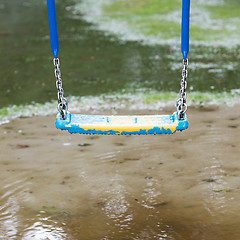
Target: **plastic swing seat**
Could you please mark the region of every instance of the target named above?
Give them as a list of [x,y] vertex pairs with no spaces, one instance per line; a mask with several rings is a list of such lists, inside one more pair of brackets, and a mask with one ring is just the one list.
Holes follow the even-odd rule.
[[66,130],[70,133],[91,134],[116,135],[129,135],[168,134],[172,134],[177,131],[181,131],[188,128],[188,122],[185,114],[183,119],[179,120],[176,112],[171,115],[159,115],[119,116],[90,115],[86,115],[74,114],[67,113],[66,119],[64,120],[61,119],[60,114],[57,115],[56,123],[55,124],[57,129]]
[[183,63],[184,67],[182,73],[180,97],[178,101],[177,109],[178,113],[174,113],[169,115],[119,116],[90,115],[70,114],[67,110],[67,102],[63,95],[64,92],[62,87],[61,72],[59,67],[60,65],[58,57],[59,49],[59,45],[56,14],[55,4],[55,0],[47,0],[49,18],[50,36],[52,50],[54,57],[55,74],[56,80],[56,85],[58,92],[58,103],[61,107],[57,116],[56,122],[55,124],[57,129],[66,130],[70,133],[91,134],[118,135],[127,135],[168,134],[172,134],[177,131],[181,131],[188,128],[188,121],[185,113],[187,108],[183,109],[184,103],[186,107],[186,93],[187,69],[188,61],[187,57],[189,50],[189,26],[190,4],[190,0],[182,0],[182,29],[181,48],[183,56]]

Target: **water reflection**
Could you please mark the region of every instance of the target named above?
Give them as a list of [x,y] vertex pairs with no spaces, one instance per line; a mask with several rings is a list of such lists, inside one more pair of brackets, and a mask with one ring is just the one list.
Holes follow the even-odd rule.
[[[51,126],[50,118],[44,117],[22,119],[3,126],[0,132],[8,131],[0,136],[1,145],[0,158],[0,239],[79,239],[89,240],[101,239],[149,239],[178,240],[185,239],[228,240],[230,235],[232,240],[239,240],[240,233],[238,228],[240,222],[239,213],[239,170],[237,141],[232,141],[230,136],[238,136],[239,132],[232,128],[220,128],[217,122],[209,124],[216,118],[215,110],[202,114],[193,114],[201,110],[192,110],[192,122],[198,121],[188,132],[172,136],[145,136],[141,137],[97,136],[84,136],[59,133]],[[222,117],[230,118],[225,109]],[[229,120],[232,126],[236,120]],[[223,121],[224,126],[229,126]],[[228,153],[234,150],[233,154]]]
[[123,185],[122,186],[119,180],[120,180],[118,176],[116,176],[116,178],[110,180],[111,184],[111,189],[106,191],[110,196],[109,199],[106,199],[106,203],[103,209],[105,213],[114,223],[115,227],[119,228],[118,229],[118,232],[122,232],[126,230],[126,229],[130,229],[131,222],[133,219],[133,215],[132,217],[131,211],[129,211],[130,204],[127,200],[126,197],[127,193],[126,190]]
[[24,192],[28,190],[26,182],[26,179],[21,179],[17,180],[14,178],[12,178],[13,182],[6,184],[2,186],[2,191],[3,193],[0,198],[0,205],[1,203],[0,212],[0,234],[2,233],[4,238],[4,236],[5,236],[10,238],[15,237],[18,233],[19,222],[17,214],[20,209],[19,202],[19,197],[24,197]]
[[209,144],[213,146],[214,151],[209,154],[209,158],[205,160],[206,165],[203,171],[204,178],[208,176],[207,181],[208,179],[208,191],[204,191],[204,198],[205,207],[212,217],[220,214],[224,214],[226,210],[226,205],[228,201],[226,193],[231,190],[231,188],[226,180],[226,172],[224,169],[224,161],[222,157],[222,153],[220,150],[222,141],[228,141],[222,132],[223,129],[215,128],[210,130],[210,136],[206,137],[202,139],[205,143],[205,144]]
[[[59,226],[59,222],[51,219],[51,217],[46,216],[44,211],[32,218],[32,213],[29,219],[29,213],[24,211],[23,202],[30,201],[31,198],[28,193],[30,192],[29,186],[30,184],[25,177],[25,179],[19,179],[21,180],[12,179],[14,181],[3,186],[2,188],[4,193],[0,198],[0,239],[22,239],[26,240],[31,239],[66,239],[66,234],[63,229],[63,228]],[[25,217],[21,218],[23,212]],[[30,222],[31,226],[27,227]]]
[[67,235],[63,229],[63,228],[58,226],[61,225],[56,221],[51,220],[51,218],[47,217],[41,217],[41,215],[36,215],[40,218],[36,219],[29,219],[29,220],[34,222],[31,226],[26,228],[24,231],[22,239],[27,240],[37,239],[41,239],[58,240],[67,239]]

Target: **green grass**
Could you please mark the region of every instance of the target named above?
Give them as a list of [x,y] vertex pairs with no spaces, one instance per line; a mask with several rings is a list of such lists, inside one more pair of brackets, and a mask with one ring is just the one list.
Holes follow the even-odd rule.
[[106,13],[115,17],[117,16],[115,15],[126,16],[143,16],[143,17],[151,15],[154,13],[161,14],[165,14],[178,9],[181,5],[178,0],[160,0],[162,1],[156,0],[133,0],[129,1],[125,0],[115,0],[117,1],[113,1],[110,5],[106,5],[104,9]]
[[160,93],[156,93],[146,94],[144,96],[143,102],[146,104],[151,104],[155,103],[159,101],[165,102],[172,101],[176,100],[178,96],[175,92],[164,92]]
[[226,0],[224,5],[206,6],[205,5],[205,9],[211,12],[213,18],[218,19],[236,18],[239,18],[240,16],[240,1],[238,0],[228,0],[227,2]]
[[[132,26],[135,24],[137,24],[140,28],[141,29],[143,34],[147,35],[156,36],[160,35],[162,37],[160,38],[166,39],[180,37],[180,24],[173,23],[165,20],[159,21],[157,21],[153,19],[152,21],[144,21],[138,20],[131,24]],[[161,31],[159,30],[160,28],[161,30]]]
[[[134,31],[145,35],[146,36],[152,36],[159,37],[162,39],[166,39],[179,38],[181,29],[179,18],[179,23],[170,19],[164,19],[164,15],[176,12],[176,11],[181,12],[181,0],[133,0],[129,1],[125,0],[113,0],[109,3],[104,5],[103,8],[104,15],[110,17],[108,18],[124,22]],[[216,26],[212,25],[201,24],[201,17],[199,17],[199,25],[195,23],[190,25],[190,36],[191,40],[202,41],[210,41],[214,42],[215,40],[226,41],[222,39],[225,39],[232,34],[240,34],[240,30],[239,21],[232,23],[231,18],[235,17],[240,18],[240,1],[236,0],[229,0],[223,5],[207,5],[207,0],[206,0],[206,4],[199,4],[196,0],[191,3],[192,9],[200,8],[202,12],[206,11],[210,14],[210,18],[217,21],[222,19],[221,23],[216,23]],[[230,24],[234,25],[232,29],[227,28]]]
[[7,108],[3,108],[1,109],[0,110],[0,116],[7,116],[8,115],[8,111]]
[[194,40],[204,41],[208,41],[210,37],[213,40],[217,40],[225,35],[229,34],[229,32],[228,31],[224,29],[219,30],[213,29],[215,30],[210,29],[206,29],[200,28],[196,26],[192,26],[190,29],[190,37],[196,39]]
[[[226,103],[237,98],[239,98],[239,95],[225,92],[221,93],[217,93],[205,92],[206,93],[200,92],[189,92],[188,95],[188,102],[197,103],[197,104],[206,103],[211,103],[215,102],[220,103]],[[159,101],[164,102],[174,101],[177,100],[178,94],[174,92],[163,92],[161,93],[155,93],[145,94],[144,97],[143,102],[146,104],[153,104]]]
[[180,32],[180,25],[166,20],[159,19],[159,16],[175,11],[181,8],[181,3],[177,0],[160,0],[133,0],[131,1],[117,0],[108,5],[104,5],[104,13],[111,18],[126,22],[132,28],[138,30],[143,34],[148,35],[157,36],[160,32],[165,33],[160,36],[166,39],[179,36]]

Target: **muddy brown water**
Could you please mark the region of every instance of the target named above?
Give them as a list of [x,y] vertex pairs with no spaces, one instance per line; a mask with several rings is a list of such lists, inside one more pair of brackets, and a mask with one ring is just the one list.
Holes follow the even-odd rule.
[[169,136],[133,136],[129,137],[115,136],[90,136],[70,135],[56,130],[53,125],[54,117],[38,117],[22,119],[0,126],[0,239],[79,239],[84,240],[99,239],[173,239],[240,240],[240,183],[240,166],[239,162],[240,146],[240,123],[239,106],[231,108],[190,109],[189,113],[190,129],[184,132]]

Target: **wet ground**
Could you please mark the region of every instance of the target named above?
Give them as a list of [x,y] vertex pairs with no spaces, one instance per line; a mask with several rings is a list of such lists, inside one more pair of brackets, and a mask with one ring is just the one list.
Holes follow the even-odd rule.
[[0,127],[0,238],[4,240],[11,239],[79,239],[83,240],[130,239],[148,239],[185,240],[189,239],[220,240],[238,240],[240,236],[239,223],[240,200],[239,131],[239,106],[232,108],[221,108],[189,109],[190,129],[170,136],[151,136],[133,137],[105,136],[88,136],[72,135],[60,132],[53,127],[54,117],[37,117],[17,120]]

